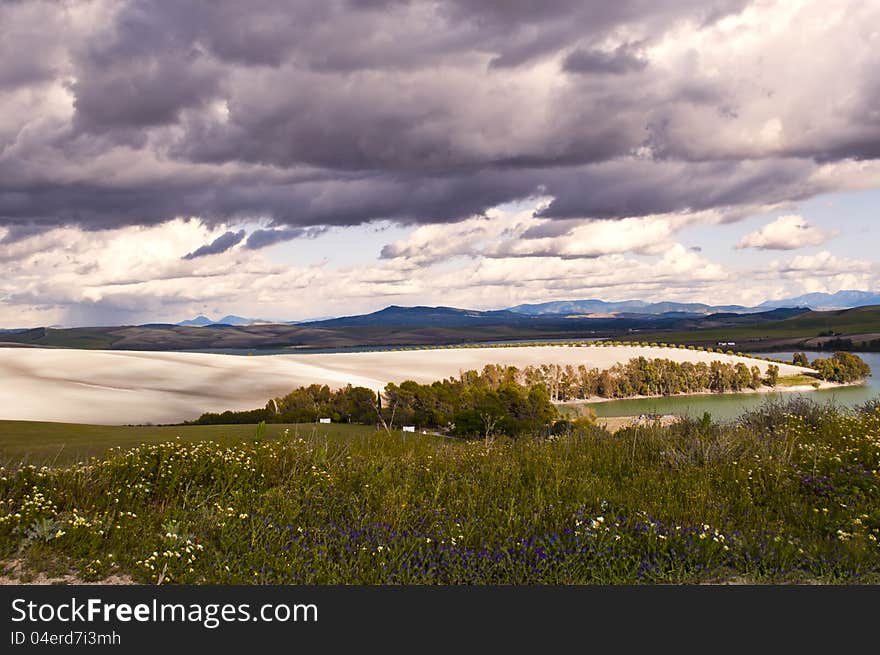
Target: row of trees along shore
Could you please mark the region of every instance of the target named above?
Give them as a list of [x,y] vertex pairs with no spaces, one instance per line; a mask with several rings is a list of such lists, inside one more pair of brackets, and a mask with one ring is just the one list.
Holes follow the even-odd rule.
[[[456,377],[423,385],[412,381],[386,385],[383,397],[366,388],[348,386],[337,391],[318,384],[297,388],[286,395],[269,401],[264,408],[244,411],[203,414],[194,424],[258,423],[296,423],[313,422],[325,417],[336,422],[385,425],[390,428],[405,425],[447,430],[459,436],[476,436],[494,433],[514,436],[543,429],[559,418],[555,403],[599,398],[625,398],[635,396],[666,396],[691,393],[741,391],[777,385],[779,366],[770,364],[763,375],[758,367],[716,361],[695,363],[639,357],[604,370],[584,366],[554,365],[529,366],[521,369],[511,366],[486,365],[481,372],[469,370]],[[860,358],[849,353],[836,353],[832,358],[814,360],[815,377],[840,382],[850,382],[870,375],[870,369]],[[804,364],[805,356],[798,352],[793,363]]]
[[856,350],[870,352],[880,352],[880,338],[870,340],[854,341],[851,338],[837,337],[819,343],[816,347],[820,350],[828,351],[841,350]]

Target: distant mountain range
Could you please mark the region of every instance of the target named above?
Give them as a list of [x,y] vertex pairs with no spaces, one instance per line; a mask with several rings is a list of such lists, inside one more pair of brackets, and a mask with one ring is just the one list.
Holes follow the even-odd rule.
[[270,323],[272,322],[263,320],[246,318],[234,315],[227,315],[216,321],[210,319],[202,314],[193,319],[185,320],[175,324],[179,326],[202,327],[213,325],[228,325],[237,326],[250,325],[262,323]]
[[846,309],[864,306],[880,305],[880,293],[868,291],[843,290],[833,294],[821,293],[811,293],[788,299],[766,301],[760,305],[762,309],[794,306],[805,307],[818,311]]
[[481,311],[448,307],[410,307],[390,306],[382,310],[368,314],[343,317],[298,324],[302,327],[326,329],[364,327],[405,329],[410,328],[445,328],[506,327],[513,329],[556,330],[569,331],[581,328],[606,329],[662,329],[675,326],[681,329],[688,329],[711,324],[728,325],[737,324],[747,320],[752,323],[789,318],[810,311],[805,308],[783,308],[758,310],[749,313],[739,312],[692,313],[674,311],[658,314],[621,312],[612,315],[596,314],[591,315],[558,313],[528,314],[507,310]]
[[487,342],[570,340],[593,338],[682,342],[702,346],[733,340],[741,347],[771,351],[794,347],[804,350],[815,349],[822,334],[849,338],[864,345],[880,334],[880,305],[822,312],[801,308],[782,308],[750,313],[723,312],[705,315],[686,315],[681,312],[658,314],[571,315],[565,314],[528,315],[504,310],[484,312],[446,307],[392,307],[374,313],[292,325],[263,323],[246,325],[211,324],[200,327],[164,324],[70,328],[35,328],[1,333],[0,346],[135,350],[184,350],[221,349],[240,350],[272,349],[288,352],[312,349],[333,349],[363,347],[427,346]]
[[549,302],[537,304],[524,304],[509,308],[509,311],[532,315],[560,314],[565,315],[624,314],[653,315],[677,313],[695,315],[707,315],[721,313],[751,314],[779,308],[806,308],[818,311],[845,309],[874,305],[880,305],[880,294],[867,291],[844,290],[833,294],[821,293],[812,293],[790,298],[766,301],[755,307],[749,307],[738,305],[709,305],[698,303],[659,302],[651,303],[639,300],[608,302],[597,299]]
[[[416,327],[421,326],[451,327],[505,324],[515,326],[533,325],[535,317],[550,320],[580,318],[614,318],[650,320],[694,319],[719,315],[741,315],[763,314],[776,309],[797,308],[821,311],[845,309],[880,304],[880,293],[867,291],[845,290],[833,294],[813,293],[790,298],[766,301],[754,307],[738,305],[710,305],[701,303],[651,302],[632,300],[611,302],[594,299],[549,302],[534,304],[523,304],[500,310],[482,311],[449,307],[405,307],[393,305],[368,314],[320,319],[280,322],[275,324],[330,327],[385,326]],[[202,315],[180,322],[178,326],[200,327],[213,326],[244,326],[273,323],[272,321],[228,315],[216,321]]]
[[508,311],[530,315],[567,315],[626,314],[655,315],[673,313],[696,315],[706,315],[716,313],[751,313],[764,311],[764,308],[750,308],[738,305],[712,306],[700,303],[657,302],[653,303],[637,300],[610,302],[594,299],[588,300],[558,301],[535,304],[524,304],[511,307]]
[[369,314],[342,317],[325,320],[300,323],[304,326],[337,327],[380,326],[396,326],[403,327],[428,326],[445,327],[487,325],[520,325],[533,323],[535,318],[506,310],[483,311],[445,307],[402,307],[393,305]]

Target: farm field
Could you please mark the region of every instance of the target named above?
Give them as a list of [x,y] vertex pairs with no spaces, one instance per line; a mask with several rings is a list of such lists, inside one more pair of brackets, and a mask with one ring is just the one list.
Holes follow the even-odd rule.
[[[273,355],[254,357],[198,353],[114,351],[30,348],[0,348],[0,376],[5,382],[0,391],[0,418],[102,424],[175,423],[193,419],[208,411],[241,410],[263,406],[268,399],[282,395],[297,387],[318,384],[339,388],[349,384],[380,391],[390,382],[399,383],[409,379],[426,384],[458,375],[465,370],[480,370],[487,364],[512,365],[521,368],[531,365],[556,364],[583,364],[601,369],[642,356],[649,358],[666,358],[678,362],[741,362],[765,372],[769,362],[746,357],[675,348],[624,345],[571,347],[558,345],[484,348],[438,348],[373,352]],[[780,376],[803,374],[807,369],[780,363]]]
[[880,331],[880,308],[871,306],[830,312],[809,312],[795,317],[777,321],[727,327],[692,330],[655,331],[647,330],[635,336],[642,340],[657,340],[675,343],[686,343],[713,344],[719,341],[735,341],[738,349],[748,350],[793,348],[800,346],[809,350],[822,333],[832,332],[859,340],[857,335],[863,335],[864,340],[875,339]]

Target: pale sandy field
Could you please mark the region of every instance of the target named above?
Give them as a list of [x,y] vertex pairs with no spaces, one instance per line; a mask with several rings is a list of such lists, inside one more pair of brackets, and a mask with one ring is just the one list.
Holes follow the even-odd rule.
[[[25,348],[0,348],[0,419],[59,421],[101,424],[170,423],[197,418],[202,412],[247,409],[263,406],[269,398],[282,395],[299,386],[316,383],[339,387],[349,384],[380,390],[389,382],[412,380],[423,383],[458,375],[463,370],[482,368],[486,364],[522,366],[546,364],[579,365],[604,369],[638,356],[685,361],[739,361],[765,369],[769,362],[742,357],[680,349],[619,346],[607,347],[532,346],[509,348],[471,348],[348,353],[239,356],[217,354]],[[780,364],[780,375],[799,374],[807,369]]]

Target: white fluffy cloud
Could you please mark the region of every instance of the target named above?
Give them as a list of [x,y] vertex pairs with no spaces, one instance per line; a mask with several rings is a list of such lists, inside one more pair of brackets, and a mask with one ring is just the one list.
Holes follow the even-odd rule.
[[673,227],[669,220],[653,218],[630,218],[619,220],[604,220],[586,221],[573,227],[566,233],[559,236],[532,238],[513,238],[491,244],[484,253],[492,257],[542,256],[556,256],[564,258],[593,258],[615,253],[660,254],[669,248]]
[[[518,212],[498,211],[493,219],[475,218],[454,226],[422,226],[395,246],[403,254],[356,266],[337,261],[308,265],[298,264],[296,254],[282,261],[269,250],[249,251],[237,246],[224,252],[185,261],[182,256],[222,235],[228,226],[207,227],[196,220],[179,220],[148,228],[129,227],[92,233],[66,227],[0,247],[6,259],[0,285],[0,326],[115,324],[179,320],[201,313],[216,317],[229,313],[269,319],[285,320],[373,311],[388,304],[438,304],[489,309],[529,302],[581,298],[669,300],[757,304],[768,297],[851,288],[873,288],[878,282],[877,265],[824,252],[771,263],[751,270],[736,270],[678,242],[674,227],[657,231],[657,248],[646,249],[634,238],[626,252],[622,241],[591,257],[571,257],[541,245],[542,254],[484,255],[481,251],[496,242],[511,244],[564,237],[515,238],[542,221],[531,217],[531,209]],[[310,249],[318,240],[291,244],[284,248]],[[575,235],[592,224],[563,225]],[[646,228],[661,220],[657,217],[641,226]],[[622,227],[620,237],[635,229]],[[467,247],[455,240],[461,235]]]
[[[76,227],[59,228],[0,244],[0,256],[6,275],[0,278],[0,326],[112,324],[175,321],[201,313],[216,317],[230,313],[266,319],[285,320],[373,311],[389,304],[439,304],[488,309],[530,302],[582,298],[668,300],[756,304],[768,298],[847,288],[873,288],[878,282],[878,265],[825,251],[743,269],[734,257],[723,262],[684,244],[690,228],[712,224],[712,238],[724,240],[725,230],[735,230],[724,213],[713,212],[669,214],[618,220],[549,220],[535,216],[550,200],[542,197],[515,207],[500,207],[458,223],[418,226],[403,238],[386,245],[377,259],[353,265],[338,257],[307,266],[297,252],[306,253],[333,234],[256,251],[245,249],[243,240],[226,251],[186,260],[184,256],[225,235],[234,225],[209,226],[197,220],[176,220],[149,227],[131,226],[88,233]],[[798,215],[774,221],[759,232],[766,243],[813,234]]]
[[566,259],[597,258],[613,254],[661,255],[674,246],[676,233],[688,226],[698,223],[720,223],[726,221],[726,214],[716,211],[688,212],[622,219],[571,219],[563,220],[539,218],[540,213],[553,199],[536,199],[528,208],[512,211],[496,208],[483,215],[455,223],[420,226],[405,238],[386,245],[381,256],[386,259],[403,258],[414,263],[436,262],[456,256],[495,258],[542,257]]
[[774,262],[770,267],[784,274],[816,274],[824,276],[850,273],[863,274],[868,273],[877,268],[876,264],[867,261],[838,257],[828,251],[822,251],[813,255],[803,255],[797,256],[786,262],[780,263]]
[[793,250],[809,246],[814,246],[824,244],[833,237],[834,233],[822,230],[806,221],[801,215],[786,215],[743,237],[737,245],[737,249],[752,248],[767,250]]
[[799,289],[801,293],[825,292],[831,293],[844,289],[869,289],[876,288],[880,282],[880,266],[874,262],[837,256],[826,250],[812,255],[800,255],[786,261],[774,260],[763,270],[753,272],[753,278],[758,285],[764,284],[769,297],[785,297],[791,289]]

